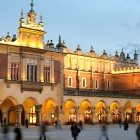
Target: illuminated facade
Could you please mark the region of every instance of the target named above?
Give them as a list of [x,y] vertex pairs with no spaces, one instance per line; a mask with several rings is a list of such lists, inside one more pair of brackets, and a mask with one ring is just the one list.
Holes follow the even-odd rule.
[[17,123],[24,125],[25,118],[28,118],[30,125],[39,125],[41,122],[46,121],[52,125],[55,120],[59,119],[64,123],[70,123],[74,121],[78,122],[81,120],[86,123],[100,123],[104,122],[115,123],[121,118],[122,120],[126,119],[130,122],[140,122],[140,86],[139,82],[140,76],[140,69],[138,66],[138,56],[135,50],[134,59],[130,59],[128,54],[125,58],[125,54],[122,49],[120,56],[116,50],[115,56],[108,56],[105,50],[101,56],[94,51],[92,46],[90,52],[83,54],[79,44],[75,52],[67,48],[67,47],[64,41],[62,43],[60,35],[58,44],[55,46],[51,39],[45,45],[44,40],[45,33],[43,26],[42,16],[40,16],[40,22],[36,25],[36,17],[37,15],[33,8],[34,5],[32,0],[31,5],[31,10],[27,13],[27,18],[25,21],[23,11],[21,12],[20,25],[18,34],[18,38],[15,34],[12,39],[9,32],[6,37],[0,38],[0,87],[1,91],[0,102],[0,120],[2,124],[5,118],[7,123],[10,125]]

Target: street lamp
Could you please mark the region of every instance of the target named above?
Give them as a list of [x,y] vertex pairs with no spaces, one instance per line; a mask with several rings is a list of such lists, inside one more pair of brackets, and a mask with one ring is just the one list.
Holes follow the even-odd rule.
[[52,124],[53,126],[54,118],[54,113],[52,113],[51,117],[52,115]]
[[63,100],[61,96],[61,103],[60,108],[62,112],[63,106]]

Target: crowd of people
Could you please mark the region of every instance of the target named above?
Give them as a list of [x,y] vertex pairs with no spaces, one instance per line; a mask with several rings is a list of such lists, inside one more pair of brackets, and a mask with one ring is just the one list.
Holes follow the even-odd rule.
[[[70,127],[71,135],[74,140],[77,140],[77,138],[79,135],[79,134],[83,129],[83,123],[80,119],[79,123],[73,122],[72,123]],[[44,121],[40,126],[40,131],[39,140],[47,140],[46,133],[48,130],[47,125]],[[109,139],[107,132],[107,124],[102,124],[101,127],[101,133],[98,139],[98,140],[102,140],[102,138],[106,140],[110,140]],[[2,131],[3,133],[2,140],[10,140],[8,133],[9,133],[9,128],[7,124],[6,125],[6,121],[5,124],[2,125]],[[15,140],[23,140],[22,134],[20,126],[16,124],[14,130],[15,136]],[[124,130],[128,130],[129,126],[128,121],[125,119],[123,123],[121,119],[118,122],[120,128],[122,124],[124,126]],[[55,128],[58,129],[62,129],[62,125],[60,120],[58,119],[55,123]],[[140,140],[140,124],[139,124],[136,130],[136,135],[138,140]],[[28,128],[29,123],[27,118],[26,117],[25,123],[25,127]]]

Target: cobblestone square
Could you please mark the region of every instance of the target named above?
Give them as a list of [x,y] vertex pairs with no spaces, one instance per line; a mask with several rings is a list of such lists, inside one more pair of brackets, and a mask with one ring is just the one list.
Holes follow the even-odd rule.
[[[129,129],[126,131],[125,132],[122,125],[121,129],[117,124],[115,125],[108,125],[108,129],[107,133],[109,137],[109,140],[135,140],[137,139],[135,133],[137,127],[137,123],[136,125],[131,124],[129,125]],[[49,126],[48,129],[47,133],[46,131],[47,140],[73,140],[72,136],[71,138],[70,126],[62,126],[62,129],[56,129],[52,126]],[[79,133],[78,140],[98,140],[99,137],[101,133],[101,125],[86,125],[83,130]],[[30,128],[26,128],[23,126],[21,127],[23,138],[23,140],[39,140],[39,127],[33,126],[28,127]],[[10,131],[9,134],[10,140],[14,140],[15,135],[13,131],[14,131],[14,127],[9,127]],[[2,128],[0,128],[1,130],[0,136],[0,140],[3,140],[2,135]]]

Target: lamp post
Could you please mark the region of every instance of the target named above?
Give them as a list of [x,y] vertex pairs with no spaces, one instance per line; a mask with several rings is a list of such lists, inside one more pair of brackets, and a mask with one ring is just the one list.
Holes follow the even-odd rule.
[[61,96],[61,101],[60,108],[63,113],[63,98]]
[[52,120],[52,126],[54,122],[54,113],[51,114]]

